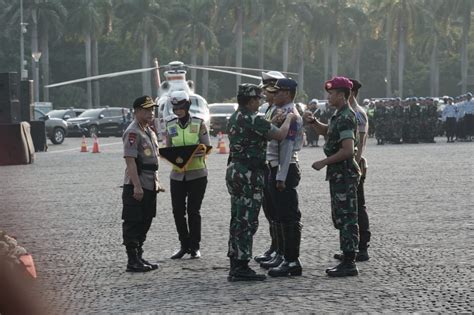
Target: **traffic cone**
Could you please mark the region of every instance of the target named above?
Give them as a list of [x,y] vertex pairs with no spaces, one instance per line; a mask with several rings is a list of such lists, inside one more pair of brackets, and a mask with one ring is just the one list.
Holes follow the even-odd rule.
[[31,255],[32,254],[27,254],[20,256],[20,260],[25,267],[28,272],[33,278],[37,278],[37,275],[33,259]]
[[86,143],[86,139],[84,135],[83,136],[81,145],[81,149],[80,152],[88,152],[87,144]]
[[98,140],[96,135],[94,135],[94,140],[93,144],[92,153],[100,153],[99,148]]
[[220,131],[217,136],[218,141],[217,146],[216,150],[217,149],[220,149],[221,143],[221,142],[223,138],[222,132]]
[[218,153],[221,154],[228,154],[228,149],[227,151],[225,140],[224,142],[223,135],[220,140],[218,142],[218,146],[219,150]]

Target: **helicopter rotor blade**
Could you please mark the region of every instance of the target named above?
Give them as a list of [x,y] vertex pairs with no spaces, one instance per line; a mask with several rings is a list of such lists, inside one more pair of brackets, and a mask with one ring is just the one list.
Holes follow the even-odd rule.
[[[225,69],[241,70],[254,71],[261,71],[265,72],[272,71],[276,71],[274,70],[263,69],[253,68],[238,67],[226,66],[205,66],[210,68]],[[298,75],[298,73],[290,72],[285,72],[281,71],[281,73],[286,74]]]
[[105,78],[110,78],[115,77],[132,74],[141,73],[154,70],[156,69],[156,67],[152,67],[150,68],[146,68],[131,70],[117,72],[106,74],[88,77],[79,79],[62,82],[48,85],[43,87],[48,88],[50,88],[62,86],[77,83],[89,81],[97,80]]
[[187,65],[188,68],[200,69],[201,70],[211,71],[225,73],[232,74],[236,75],[250,78],[258,80],[261,80],[261,77],[237,72],[219,69],[210,68],[198,66],[193,66]]

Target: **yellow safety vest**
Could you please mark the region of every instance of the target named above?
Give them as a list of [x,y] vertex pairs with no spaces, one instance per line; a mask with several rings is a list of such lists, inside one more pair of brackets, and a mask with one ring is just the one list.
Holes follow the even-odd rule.
[[[186,128],[182,128],[178,123],[178,119],[175,119],[167,123],[167,132],[171,139],[171,146],[174,147],[199,144],[199,140],[200,130],[202,120],[197,118],[191,118],[191,122],[187,126]],[[173,171],[179,172],[181,173],[185,171],[204,169],[206,166],[204,156],[200,156],[198,157],[193,157],[190,163],[186,166],[184,170],[181,170],[177,167],[173,165]]]

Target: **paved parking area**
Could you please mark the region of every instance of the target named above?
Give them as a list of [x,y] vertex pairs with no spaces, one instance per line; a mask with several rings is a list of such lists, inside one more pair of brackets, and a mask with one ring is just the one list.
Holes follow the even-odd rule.
[[[168,258],[179,246],[172,216],[169,192],[158,195],[158,211],[145,245],[146,257],[157,259],[161,264],[160,270],[144,274],[125,273],[126,254],[121,243],[121,189],[124,167],[120,138],[99,138],[101,154],[79,153],[81,138],[67,138],[62,145],[51,145],[48,152],[37,154],[35,164],[0,167],[1,228],[17,236],[20,242],[34,255],[43,297],[52,310],[62,314],[99,313],[209,312],[213,313],[260,312],[462,312],[473,312],[473,249],[474,169],[473,165],[474,143],[447,143],[439,137],[436,144],[400,145],[377,146],[371,138],[368,148],[369,173],[366,183],[366,196],[373,236],[370,261],[358,264],[360,276],[342,279],[328,278],[323,270],[337,263],[332,257],[338,249],[338,233],[332,226],[330,217],[328,183],[324,181],[324,173],[311,170],[311,162],[323,156],[322,148],[304,148],[300,155],[302,176],[299,192],[304,227],[301,254],[304,269],[302,277],[268,280],[258,283],[230,283],[226,281],[228,262],[226,257],[230,204],[224,181],[226,155],[212,154],[209,159],[209,183],[203,205],[202,259],[173,261]],[[268,246],[268,225],[262,213],[260,227],[255,237],[254,251],[256,255]],[[169,188],[169,165],[163,160],[160,171],[161,180]]]

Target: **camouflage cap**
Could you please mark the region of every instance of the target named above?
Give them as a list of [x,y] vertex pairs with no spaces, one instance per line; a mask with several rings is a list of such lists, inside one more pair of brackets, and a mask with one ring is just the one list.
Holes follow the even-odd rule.
[[239,85],[237,96],[241,96],[254,97],[262,98],[262,89],[258,86],[254,84],[246,83]]

